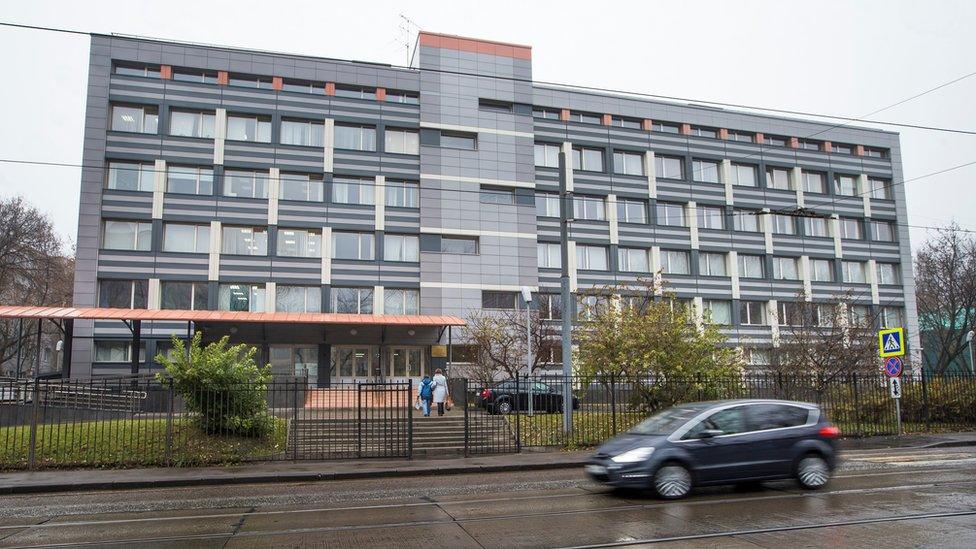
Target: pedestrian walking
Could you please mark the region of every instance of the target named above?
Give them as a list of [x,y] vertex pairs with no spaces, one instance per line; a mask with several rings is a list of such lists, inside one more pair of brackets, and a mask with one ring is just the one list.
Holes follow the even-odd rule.
[[433,386],[433,402],[437,404],[437,410],[438,416],[444,416],[445,404],[449,396],[449,391],[446,378],[443,374],[442,369],[436,369],[432,380]]
[[424,376],[418,387],[418,400],[421,404],[421,408],[423,412],[423,417],[428,417],[431,410],[431,405],[434,393],[434,386],[432,381],[429,376]]

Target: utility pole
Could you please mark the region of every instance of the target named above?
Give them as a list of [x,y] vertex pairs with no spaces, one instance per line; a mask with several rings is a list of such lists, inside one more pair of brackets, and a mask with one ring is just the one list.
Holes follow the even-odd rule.
[[573,411],[571,387],[572,363],[572,314],[569,272],[569,252],[568,229],[571,196],[567,189],[567,160],[565,151],[561,150],[559,154],[559,203],[560,215],[561,289],[562,326],[561,335],[562,339],[563,407],[563,430],[567,435],[572,431],[573,421],[572,415]]
[[526,286],[522,286],[522,294],[526,310],[526,323],[527,351],[526,360],[529,395],[528,400],[528,414],[530,417],[534,415],[534,382],[532,376],[533,357],[532,348],[531,323],[531,305],[532,299],[531,290]]

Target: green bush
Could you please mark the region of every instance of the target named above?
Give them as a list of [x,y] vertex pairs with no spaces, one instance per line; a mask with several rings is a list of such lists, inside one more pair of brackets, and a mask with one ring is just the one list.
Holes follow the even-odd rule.
[[189,411],[195,415],[201,429],[208,434],[225,434],[254,437],[263,436],[271,432],[274,425],[273,417],[268,413],[266,399],[267,385],[271,378],[270,365],[259,367],[254,360],[256,348],[243,344],[228,347],[229,338],[225,336],[218,341],[205,347],[201,346],[202,332],[197,332],[192,339],[188,354],[182,340],[173,337],[173,350],[170,355],[158,354],[155,360],[163,365],[168,376],[158,376],[161,382],[172,385],[176,392],[181,395]]

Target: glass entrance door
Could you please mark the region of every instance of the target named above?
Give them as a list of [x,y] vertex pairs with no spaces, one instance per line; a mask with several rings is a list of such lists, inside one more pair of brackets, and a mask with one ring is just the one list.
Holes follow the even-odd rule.
[[371,380],[370,372],[372,371],[372,349],[368,346],[334,346],[332,352],[332,361],[331,376],[333,381],[350,383],[357,382],[366,382]]
[[409,378],[419,379],[426,374],[425,354],[423,347],[391,347],[389,351],[389,357],[385,374],[388,380],[395,381],[404,381]]
[[318,367],[318,348],[314,346],[272,345],[270,349],[270,360],[273,375],[282,378],[307,378],[308,385],[313,387],[317,385]]

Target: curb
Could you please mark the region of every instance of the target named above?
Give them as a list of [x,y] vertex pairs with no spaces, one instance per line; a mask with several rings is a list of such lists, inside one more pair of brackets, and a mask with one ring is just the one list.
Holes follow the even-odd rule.
[[509,464],[460,466],[419,469],[391,469],[343,472],[251,474],[246,474],[235,476],[224,476],[143,480],[99,481],[64,484],[37,484],[0,486],[0,495],[123,489],[144,489],[174,487],[211,486],[242,484],[257,484],[279,482],[298,482],[329,481],[443,475],[449,475],[566,469],[581,467],[585,463],[585,459],[551,463]]

